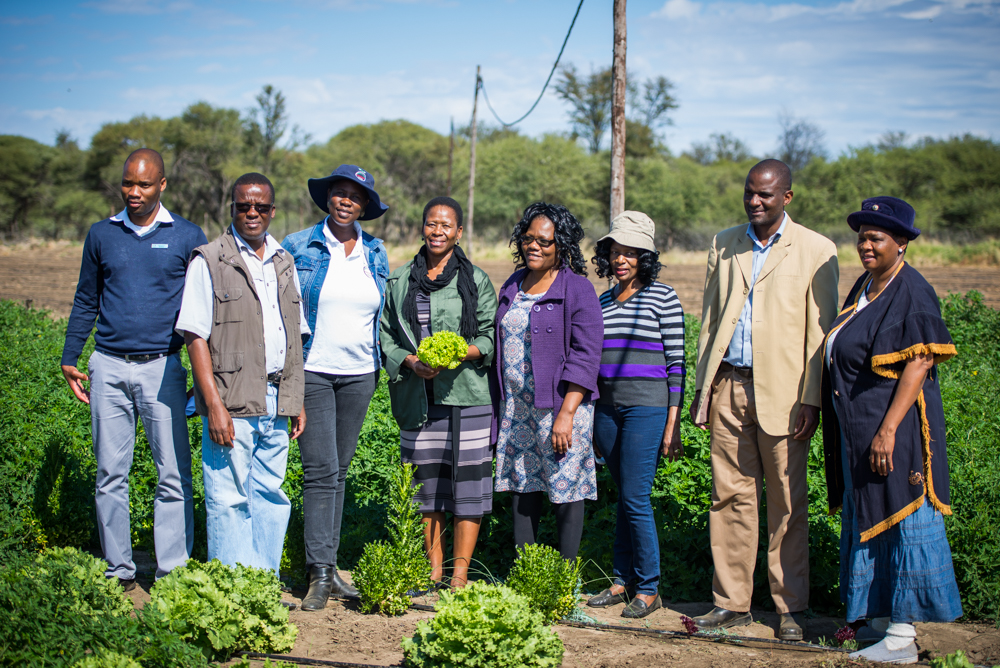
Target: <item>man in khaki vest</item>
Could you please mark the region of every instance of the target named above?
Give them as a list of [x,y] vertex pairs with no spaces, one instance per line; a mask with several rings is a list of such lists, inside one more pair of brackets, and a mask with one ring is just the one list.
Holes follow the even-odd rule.
[[693,620],[703,630],[749,625],[753,577],[757,551],[759,502],[765,478],[767,484],[768,572],[772,598],[780,615],[779,638],[786,640],[803,639],[801,611],[808,609],[808,506],[806,472],[810,440],[818,424],[821,401],[822,341],[837,312],[839,270],[835,245],[830,240],[793,222],[783,210],[792,201],[791,170],[779,160],[764,160],[753,167],[745,180],[744,205],[750,222],[722,231],[714,238],[709,253],[698,354],[696,392],[691,408],[693,422],[702,428],[710,427],[713,483],[710,531],[714,568],[713,593],[716,609]]
[[285,477],[289,440],[299,437],[305,425],[303,360],[300,334],[309,331],[301,306],[298,276],[291,256],[266,232],[275,209],[273,185],[263,174],[251,173],[239,177],[232,188],[232,226],[216,240],[195,250],[186,278],[183,299],[176,329],[184,335],[194,373],[196,406],[203,425],[202,450],[208,533],[208,558],[278,571],[291,503],[280,487]]

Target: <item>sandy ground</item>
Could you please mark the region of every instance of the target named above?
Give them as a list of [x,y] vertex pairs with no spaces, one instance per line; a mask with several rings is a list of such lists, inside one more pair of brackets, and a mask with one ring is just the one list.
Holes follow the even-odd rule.
[[[580,608],[600,624],[624,626],[634,629],[611,632],[557,625],[556,629],[565,646],[563,666],[567,668],[629,668],[643,666],[709,666],[716,668],[812,667],[861,665],[847,660],[845,654],[800,647],[747,643],[742,644],[679,638],[660,639],[644,635],[641,631],[656,630],[683,631],[680,615],[692,617],[710,611],[710,603],[666,603],[666,607],[641,620],[627,620],[620,617],[623,604],[605,609]],[[314,612],[292,611],[289,618],[300,629],[295,645],[288,656],[380,666],[400,665],[402,661],[401,640],[413,635],[418,622],[432,618],[433,612],[413,610],[404,615],[392,618],[361,613],[356,602],[332,599],[325,610]],[[1000,664],[1000,630],[987,624],[919,624],[917,641],[923,661],[963,649],[974,663],[984,665]],[[765,639],[776,638],[778,615],[753,609],[754,624],[731,630],[734,635]],[[816,643],[822,637],[830,638],[845,621],[841,619],[817,616],[806,620],[806,642]],[[149,600],[150,579],[139,576],[137,588],[129,594],[138,608]],[[153,571],[146,555],[136,555],[140,573]],[[295,591],[284,595],[285,600],[298,604],[305,592]],[[432,606],[436,596],[414,600]],[[350,573],[341,571],[347,581]]]
[[[82,246],[77,244],[55,243],[32,246],[0,247],[0,298],[13,300],[49,310],[57,317],[69,316],[78,278]],[[985,303],[994,308],[1000,308],[1000,267],[928,267],[920,270],[942,297],[950,292],[964,293],[975,288],[983,293]],[[676,289],[686,313],[700,315],[705,273],[704,265],[684,265],[667,265],[661,272],[660,280]],[[513,265],[505,260],[490,260],[478,263],[489,275],[496,288],[500,287],[513,270]],[[842,301],[862,271],[859,264],[841,267],[840,295]],[[590,271],[591,279],[599,293],[607,289],[608,282],[598,278]]]

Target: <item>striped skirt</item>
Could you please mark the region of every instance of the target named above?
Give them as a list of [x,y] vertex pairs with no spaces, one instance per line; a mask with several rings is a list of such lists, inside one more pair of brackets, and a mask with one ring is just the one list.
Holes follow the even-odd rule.
[[[422,485],[414,496],[422,513],[439,512],[452,512],[456,517],[477,518],[492,513],[492,452],[490,441],[492,406],[457,407],[433,405],[429,407],[427,421],[419,430],[401,430],[401,460],[415,465],[414,484]],[[452,447],[456,432],[458,436],[459,447],[457,451]]]

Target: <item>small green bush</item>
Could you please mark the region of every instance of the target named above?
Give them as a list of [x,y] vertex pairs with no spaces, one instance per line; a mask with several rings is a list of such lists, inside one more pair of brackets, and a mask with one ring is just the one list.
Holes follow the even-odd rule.
[[203,655],[164,627],[152,611],[144,610],[132,617],[133,608],[116,580],[108,580],[104,575],[105,562],[71,548],[47,550],[34,556],[14,555],[0,570],[0,666],[70,666],[86,660],[88,666],[114,665],[115,655],[140,663],[144,668],[205,668],[207,663]]
[[352,574],[354,583],[359,591],[362,611],[368,613],[377,611],[382,614],[395,615],[401,614],[411,605],[407,591],[426,587],[430,582],[430,565],[424,551],[422,519],[413,500],[417,489],[413,485],[414,468],[410,463],[397,468],[390,485],[387,524],[389,542],[374,541],[365,545],[363,553]]
[[556,667],[561,665],[564,652],[563,643],[551,627],[545,625],[544,617],[533,609],[528,599],[503,585],[490,585],[480,580],[454,592],[443,591],[435,607],[436,614],[431,620],[418,622],[414,638],[404,638],[402,644],[406,666],[417,668],[444,666],[477,668]]
[[518,550],[518,556],[512,567],[505,584],[510,588],[528,599],[533,609],[541,614],[546,623],[561,619],[570,613],[577,605],[576,592],[579,588],[581,565],[580,558],[570,561],[563,559],[559,552],[550,546],[539,544],[525,545],[524,550]]
[[156,583],[151,591],[151,599],[147,606],[162,615],[162,622],[183,639],[193,643],[210,660],[226,660],[237,651],[249,651],[267,653],[288,651],[294,644],[297,628],[288,622],[288,609],[280,604],[281,597],[280,582],[271,570],[241,566],[230,567],[216,560],[203,564],[192,559],[183,568],[177,568]]
[[931,668],[974,668],[974,664],[969,661],[963,650],[959,650],[943,657],[938,657],[931,659],[930,664]]
[[73,668],[142,668],[140,663],[136,662],[133,658],[121,654],[116,652],[103,652],[90,655],[74,664]]

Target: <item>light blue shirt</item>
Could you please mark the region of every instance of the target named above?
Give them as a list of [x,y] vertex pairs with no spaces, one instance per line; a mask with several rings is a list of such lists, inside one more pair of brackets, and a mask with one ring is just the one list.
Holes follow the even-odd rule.
[[752,272],[747,300],[744,305],[737,323],[726,355],[723,361],[738,367],[752,367],[752,322],[754,286],[772,248],[785,231],[788,220],[786,212],[778,230],[768,241],[766,245],[762,244],[755,233],[752,223],[748,224],[747,232],[753,243],[752,260]]

